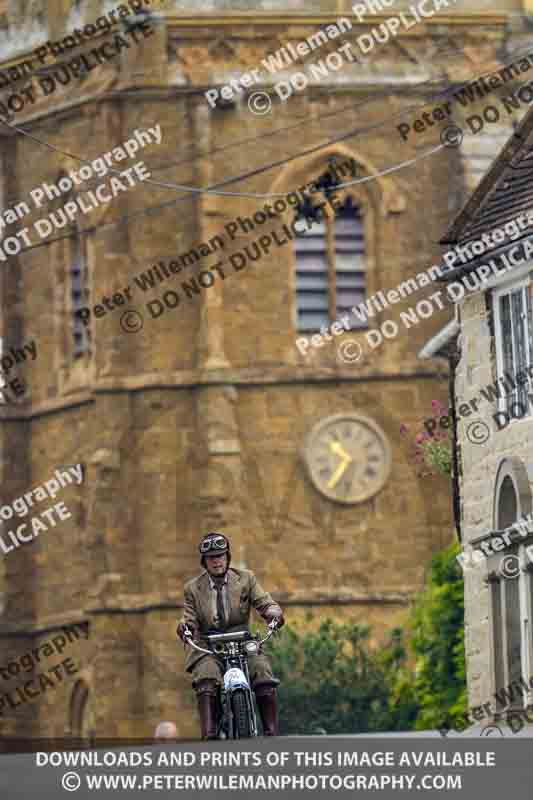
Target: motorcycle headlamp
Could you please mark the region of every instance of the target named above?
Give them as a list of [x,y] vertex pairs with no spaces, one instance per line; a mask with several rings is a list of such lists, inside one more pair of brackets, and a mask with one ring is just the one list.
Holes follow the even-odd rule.
[[259,646],[258,642],[254,641],[249,641],[244,644],[244,647],[247,653],[251,655],[253,654],[257,654],[259,650]]

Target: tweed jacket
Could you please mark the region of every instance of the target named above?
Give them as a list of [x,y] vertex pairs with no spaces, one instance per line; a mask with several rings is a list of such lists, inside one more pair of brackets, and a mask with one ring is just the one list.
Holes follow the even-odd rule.
[[[253,607],[263,619],[267,609],[276,610],[281,614],[281,609],[268,592],[264,591],[252,571],[230,567],[227,573],[227,595],[229,610],[227,629],[248,629],[251,609]],[[208,573],[204,571],[201,575],[187,582],[184,589],[184,611],[181,622],[194,624],[198,633],[196,640],[199,645],[205,647],[206,643],[202,636],[215,626],[212,599]],[[189,673],[202,655],[186,645],[185,669]]]

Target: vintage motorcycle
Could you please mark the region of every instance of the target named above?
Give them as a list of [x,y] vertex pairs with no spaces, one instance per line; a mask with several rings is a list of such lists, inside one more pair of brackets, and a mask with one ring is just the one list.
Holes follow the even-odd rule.
[[223,675],[223,685],[219,688],[217,696],[217,738],[222,739],[233,739],[254,737],[258,736],[257,721],[248,667],[248,656],[258,654],[262,645],[271,638],[278,625],[274,619],[268,626],[269,630],[265,637],[254,636],[248,631],[217,634],[208,634],[203,637],[207,640],[209,649],[198,646],[193,640],[190,628],[186,627],[184,633],[185,641],[197,651],[214,656],[220,664]]

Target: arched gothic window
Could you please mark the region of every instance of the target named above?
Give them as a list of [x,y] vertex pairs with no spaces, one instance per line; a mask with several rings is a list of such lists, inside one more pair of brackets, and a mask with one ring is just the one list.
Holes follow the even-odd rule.
[[[325,216],[295,238],[297,331],[304,332],[319,331],[322,325],[328,326],[343,315],[348,316],[353,306],[363,302],[366,296],[366,273],[364,232],[362,214],[349,195],[335,213]],[[365,323],[350,316],[350,329],[366,327]]]
[[76,682],[71,694],[68,720],[68,732],[70,736],[76,739],[85,739],[90,745],[94,744],[96,732],[94,709],[91,700],[91,696],[89,688],[84,680],[81,679]]

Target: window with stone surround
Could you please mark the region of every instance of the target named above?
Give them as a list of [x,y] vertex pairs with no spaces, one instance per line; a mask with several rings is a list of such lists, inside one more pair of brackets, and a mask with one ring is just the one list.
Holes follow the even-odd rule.
[[[64,320],[64,326],[62,331],[64,366],[68,369],[75,364],[77,370],[86,368],[91,360],[93,347],[92,340],[91,317],[85,325],[77,312],[82,308],[90,305],[90,276],[86,234],[81,233],[82,224],[68,219],[63,207],[69,202],[75,202],[78,194],[74,186],[68,191],[64,192],[50,201],[48,206],[56,228],[62,228],[64,237],[58,244],[58,256],[61,262],[61,267],[58,277],[62,282],[61,313]],[[57,185],[62,178],[69,179],[67,174],[62,168],[55,176],[53,183]]]
[[[533,540],[533,533],[524,540],[512,541],[502,550],[490,554],[488,558],[488,582],[490,595],[490,611],[494,684],[494,690],[497,701],[495,709],[499,712],[525,708],[533,699],[533,692],[528,688],[533,677],[533,647],[531,627],[533,599],[532,561],[529,546]],[[519,510],[530,507],[529,503],[524,503],[524,497],[529,491],[527,472],[521,464],[510,468],[503,463],[497,479],[495,512],[495,526],[500,531],[512,531],[512,527],[520,516]],[[519,504],[517,492],[520,492],[521,500]]]
[[508,394],[502,389],[502,396],[498,402],[498,411],[507,413],[510,419],[531,415],[531,406],[530,397],[532,392],[533,382],[530,377],[526,382],[519,385],[515,376],[533,366],[533,323],[531,293],[532,287],[529,278],[494,292],[494,302],[497,376],[511,386],[513,382],[517,384]]
[[76,683],[72,692],[70,701],[68,735],[80,739],[85,739],[88,746],[94,746],[96,725],[95,724],[95,717],[91,694],[89,688],[84,680],[80,679]]
[[[533,594],[533,587],[531,569],[531,560],[526,551],[526,545],[515,544],[489,559],[489,582],[492,629],[494,682],[498,701],[496,711],[525,708],[532,700],[533,693],[530,689],[526,691],[526,686],[530,686],[533,675],[531,652],[531,617]],[[510,573],[517,564],[518,576],[505,578],[501,571],[504,558]]]
[[[297,331],[307,333],[319,331],[322,325],[328,326],[342,315],[349,315],[352,307],[364,301],[366,297],[365,248],[362,214],[349,195],[341,207],[337,208],[335,215],[326,208],[324,218],[313,224],[312,228],[296,236],[294,242],[295,262]],[[350,316],[350,329],[367,328],[366,324]]]

